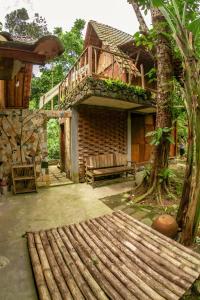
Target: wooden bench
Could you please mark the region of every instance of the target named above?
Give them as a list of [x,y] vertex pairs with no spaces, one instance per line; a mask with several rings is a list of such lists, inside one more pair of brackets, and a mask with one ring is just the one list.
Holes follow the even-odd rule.
[[107,154],[92,156],[87,157],[85,161],[85,178],[87,183],[91,183],[94,186],[95,179],[97,178],[104,177],[117,174],[124,174],[127,176],[128,174],[132,174],[135,182],[136,166],[135,162],[129,161],[127,161],[127,155],[125,154],[115,153],[113,154]]

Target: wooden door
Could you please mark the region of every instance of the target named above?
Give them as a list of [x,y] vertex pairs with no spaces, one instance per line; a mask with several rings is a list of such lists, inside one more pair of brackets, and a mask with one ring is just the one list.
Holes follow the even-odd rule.
[[154,119],[153,115],[132,114],[131,117],[131,152],[132,160],[136,162],[142,162],[149,161],[151,158],[153,148],[150,144],[150,139],[146,137],[146,133],[150,131],[153,131],[155,127],[154,123]]

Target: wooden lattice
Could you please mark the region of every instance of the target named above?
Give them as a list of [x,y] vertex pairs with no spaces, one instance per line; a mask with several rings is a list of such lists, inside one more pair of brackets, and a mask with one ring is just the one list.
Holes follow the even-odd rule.
[[86,157],[93,155],[105,154],[117,152],[124,154],[127,152],[127,112],[90,108],[86,108],[82,108],[79,110],[78,133],[78,141],[79,163],[79,169],[80,179],[84,179],[85,167],[85,161]]

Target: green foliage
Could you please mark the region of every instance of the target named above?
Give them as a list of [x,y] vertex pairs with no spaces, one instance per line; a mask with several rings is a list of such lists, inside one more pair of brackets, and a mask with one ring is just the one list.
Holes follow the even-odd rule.
[[145,183],[148,183],[150,178],[152,167],[151,165],[146,165],[148,166],[145,166],[143,174],[143,179]]
[[50,119],[47,124],[47,139],[48,155],[48,159],[59,159],[60,155],[60,141],[59,143],[60,135],[60,131],[58,121],[57,119]]
[[78,57],[79,57],[83,50],[83,39],[82,32],[85,26],[85,21],[82,19],[76,19],[73,26],[70,31],[65,31],[64,32],[62,28],[55,28],[54,30],[54,34],[57,35],[63,44],[65,49],[64,53],[59,57],[56,58],[54,62],[56,67],[59,67],[62,71],[64,75],[65,75],[74,64]]
[[[189,55],[188,51],[194,49],[198,57],[200,54],[200,28],[199,5],[199,1],[187,1],[187,3],[179,0],[172,0],[167,2],[160,0],[158,2],[155,0],[156,4],[164,16],[173,34],[174,39],[177,47],[181,53],[182,56],[186,56]],[[193,42],[188,35],[188,32],[191,32],[193,35]],[[187,44],[190,47],[183,47]]]
[[74,24],[70,31],[63,31],[62,28],[54,28],[54,34],[56,34],[62,42],[65,49],[63,54],[55,59],[51,64],[45,66],[40,68],[41,75],[38,77],[34,76],[32,80],[31,98],[31,102],[35,102],[35,107],[37,109],[40,97],[54,86],[64,79],[67,73],[72,66],[80,55],[83,49],[83,41],[82,32],[85,25],[85,21],[81,19],[77,19]]
[[5,29],[9,31],[11,34],[16,35],[20,37],[25,37],[38,38],[49,33],[47,27],[46,20],[37,13],[35,13],[33,19],[30,19],[27,11],[25,8],[21,8],[13,11],[5,16]]
[[186,111],[184,111],[180,114],[179,115],[177,119],[178,135],[178,140],[180,140],[182,136],[183,138],[186,142],[188,135],[188,123]]
[[156,68],[151,68],[147,74],[146,72],[145,76],[148,78],[148,82],[151,83],[157,81],[157,72]]
[[[172,27],[174,23],[173,18],[173,10],[179,19],[180,22],[188,29],[195,34],[195,44],[200,56],[200,29],[199,4],[199,0],[190,0],[186,1],[182,0],[171,1],[155,0],[139,0],[137,2],[142,10],[146,13],[148,12],[151,6],[161,7],[163,4],[168,13],[168,21],[170,26]],[[149,30],[148,34],[142,34],[138,31],[134,36],[137,46],[141,45],[145,47],[149,51],[153,50],[155,43],[156,38],[158,33],[165,35],[170,42],[173,55],[173,59],[174,58],[182,59],[181,58],[180,52],[171,34],[166,32],[163,32],[162,27],[162,22],[159,22],[159,28],[154,28]]]
[[144,99],[149,99],[150,97],[150,93],[139,86],[134,86],[130,84],[128,84],[120,80],[114,80],[108,79],[103,81],[107,89],[113,91],[117,91],[121,89],[122,90],[127,90],[127,92],[132,93],[133,93],[138,96],[142,97]]
[[133,37],[134,37],[134,41],[137,47],[138,46],[143,46],[146,50],[150,50],[151,51],[155,46],[155,41],[157,37],[157,32],[153,29],[149,29],[148,34],[144,34],[139,32],[136,32]]
[[186,110],[185,105],[185,100],[183,96],[183,92],[182,87],[179,82],[175,79],[174,78],[173,85],[173,90],[171,94],[172,100],[172,109],[171,109],[174,122],[178,123],[177,124],[178,141],[179,140],[183,137],[185,141],[186,139],[187,141],[188,129],[188,123]]
[[167,141],[171,144],[175,143],[174,142],[171,136],[171,134],[172,128],[165,127],[163,128],[157,128],[156,130],[148,132],[146,135],[146,137],[151,137],[152,139],[150,143],[152,145],[158,146],[161,142]]
[[160,183],[164,182],[167,182],[170,178],[174,177],[174,173],[172,169],[166,168],[165,168],[161,170],[160,171],[158,175],[159,177],[159,181]]

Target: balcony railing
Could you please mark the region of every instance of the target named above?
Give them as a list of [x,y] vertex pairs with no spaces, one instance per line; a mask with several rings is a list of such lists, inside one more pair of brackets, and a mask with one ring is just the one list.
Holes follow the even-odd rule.
[[82,81],[87,77],[92,76],[101,79],[106,79],[121,80],[127,83],[136,85],[140,85],[145,89],[144,70],[142,64],[139,69],[136,66],[134,61],[127,56],[104,49],[92,46],[90,46],[85,49],[68,73],[65,79],[57,86],[52,89],[52,92],[50,91],[41,97],[40,102],[40,107],[47,103],[52,99],[51,95],[55,96],[55,93],[59,95],[59,103],[63,101],[70,92]]
[[139,77],[140,84],[144,89],[144,75],[143,66],[140,66],[140,72],[136,67],[134,61],[123,55],[110,51],[92,46],[90,46],[84,50],[84,51],[75,63],[68,73],[65,79],[61,83],[59,89],[59,97],[62,102],[66,95],[79,84],[84,79],[89,76],[93,76],[100,79],[118,79],[130,84],[133,82],[133,78]]

